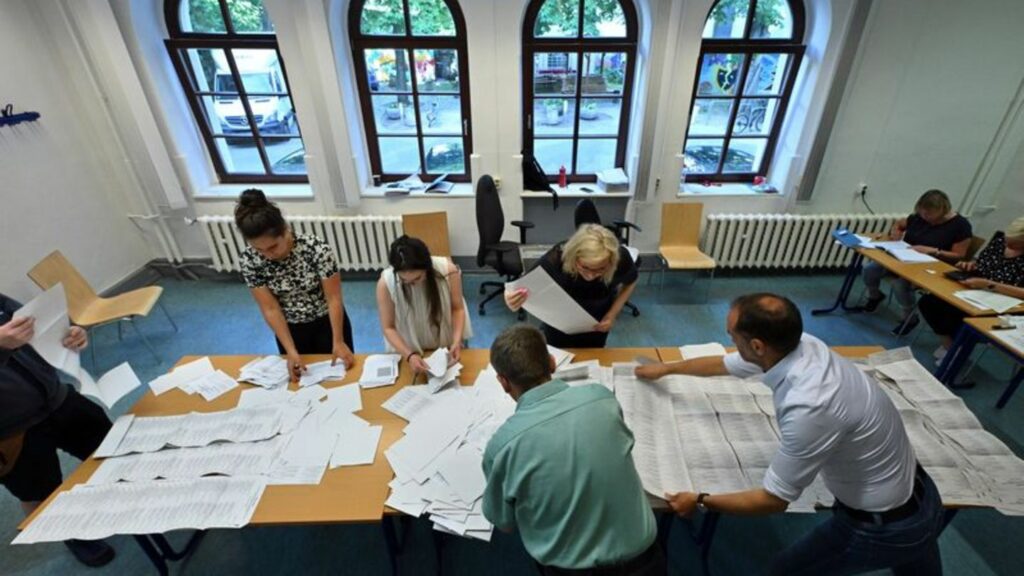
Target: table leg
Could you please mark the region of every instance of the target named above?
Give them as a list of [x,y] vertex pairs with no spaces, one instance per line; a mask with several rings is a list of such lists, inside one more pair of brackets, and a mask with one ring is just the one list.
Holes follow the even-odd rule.
[[999,409],[1003,408],[1018,388],[1024,379],[1024,369],[1018,368],[1016,374],[1010,382],[997,402],[996,407]]
[[977,343],[977,338],[974,331],[968,324],[964,323],[959,330],[952,346],[947,352],[935,374],[937,379],[948,387],[955,388],[956,377],[966,362]]
[[175,551],[168,541],[162,534],[142,535],[133,535],[136,541],[153,564],[159,574],[166,576],[169,572],[168,561],[178,561],[187,557],[196,549],[206,532],[201,530],[194,532],[181,551]]
[[826,309],[822,309],[812,310],[812,315],[819,315],[828,314],[836,310],[841,307],[845,311],[859,311],[860,307],[851,307],[847,305],[847,301],[858,276],[859,278],[863,260],[863,256],[856,252],[848,267],[847,272],[835,301],[831,307]]

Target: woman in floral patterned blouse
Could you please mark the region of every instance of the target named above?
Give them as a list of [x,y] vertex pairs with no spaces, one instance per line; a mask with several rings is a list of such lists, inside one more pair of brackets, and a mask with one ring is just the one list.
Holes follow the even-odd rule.
[[299,355],[308,354],[331,354],[334,361],[341,360],[348,369],[354,364],[352,330],[344,309],[340,276],[332,251],[326,243],[318,237],[293,233],[276,205],[268,201],[263,192],[256,188],[242,192],[235,210],[235,222],[249,245],[240,257],[242,274],[267,323],[275,334],[279,351],[287,356],[290,371],[296,379],[306,368]]

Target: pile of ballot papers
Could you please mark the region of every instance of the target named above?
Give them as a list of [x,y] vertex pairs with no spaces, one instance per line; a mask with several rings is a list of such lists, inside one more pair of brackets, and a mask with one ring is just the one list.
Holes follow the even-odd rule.
[[239,380],[266,388],[275,388],[287,385],[290,379],[287,361],[279,356],[266,356],[251,361],[243,366],[240,371]]
[[487,443],[494,433],[515,410],[515,403],[502,389],[493,370],[489,366],[479,376],[474,387],[447,386],[432,394],[425,386],[406,386],[383,404],[384,408],[408,421],[403,437],[384,452],[396,476],[390,484],[391,493],[386,503],[389,507],[413,516],[427,514],[438,531],[486,541],[490,540],[493,527],[482,515],[482,497],[486,482],[482,469],[482,456]]
[[449,384],[456,382],[461,374],[462,364],[457,362],[450,364],[450,353],[448,349],[443,347],[434,351],[425,361],[428,367],[428,377],[427,388],[430,393],[435,394],[440,390]]
[[239,386],[238,382],[222,371],[215,369],[207,356],[185,364],[151,381],[149,385],[155,395],[159,395],[176,388],[188,394],[200,394],[205,400],[210,401]]
[[396,354],[377,354],[366,357],[361,375],[359,381],[360,386],[364,388],[374,388],[392,385],[396,383],[399,373],[399,365],[400,356]]
[[306,371],[300,376],[299,387],[305,387],[317,384],[326,381],[339,381],[344,379],[346,375],[346,369],[344,365],[341,361],[334,361],[329,360],[306,365]]

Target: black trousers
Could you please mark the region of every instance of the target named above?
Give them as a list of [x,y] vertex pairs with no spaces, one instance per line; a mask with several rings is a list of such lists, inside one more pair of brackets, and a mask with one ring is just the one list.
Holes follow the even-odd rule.
[[26,431],[21,452],[14,466],[7,475],[0,477],[0,481],[15,497],[24,502],[44,501],[63,482],[57,448],[67,452],[81,460],[85,460],[98,448],[111,426],[111,422],[101,407],[71,388],[62,404],[44,420]]
[[[329,314],[307,323],[288,324],[289,330],[299,354],[331,354],[333,350],[333,337]],[[353,340],[352,326],[343,307],[342,311],[343,325],[343,340],[350,350],[355,351]],[[275,338],[279,352],[284,355],[286,351],[279,339]]]
[[583,569],[570,569],[548,566],[537,563],[537,568],[543,576],[664,576],[666,572],[665,557],[656,540],[647,550],[634,558],[617,565],[599,567]]
[[930,293],[919,298],[918,306],[921,314],[935,333],[941,336],[954,336],[962,323],[965,313]]
[[542,328],[547,344],[559,348],[605,348],[609,333],[605,332],[590,332],[572,335],[566,334],[546,324],[542,324]]

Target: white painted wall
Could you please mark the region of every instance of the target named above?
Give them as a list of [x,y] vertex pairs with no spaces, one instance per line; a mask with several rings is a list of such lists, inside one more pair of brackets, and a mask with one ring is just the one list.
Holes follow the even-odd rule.
[[0,79],[2,104],[12,103],[16,111],[31,110],[41,112],[42,118],[34,124],[0,128],[0,290],[23,301],[39,292],[26,276],[28,269],[53,250],[60,249],[98,290],[106,289],[156,256],[127,218],[117,170],[103,150],[108,133],[89,129],[96,126],[84,117],[92,110],[104,108],[96,93],[81,89],[67,72],[69,63],[61,58],[45,32],[51,28],[51,14],[39,9],[32,0],[0,0],[0,55]]

